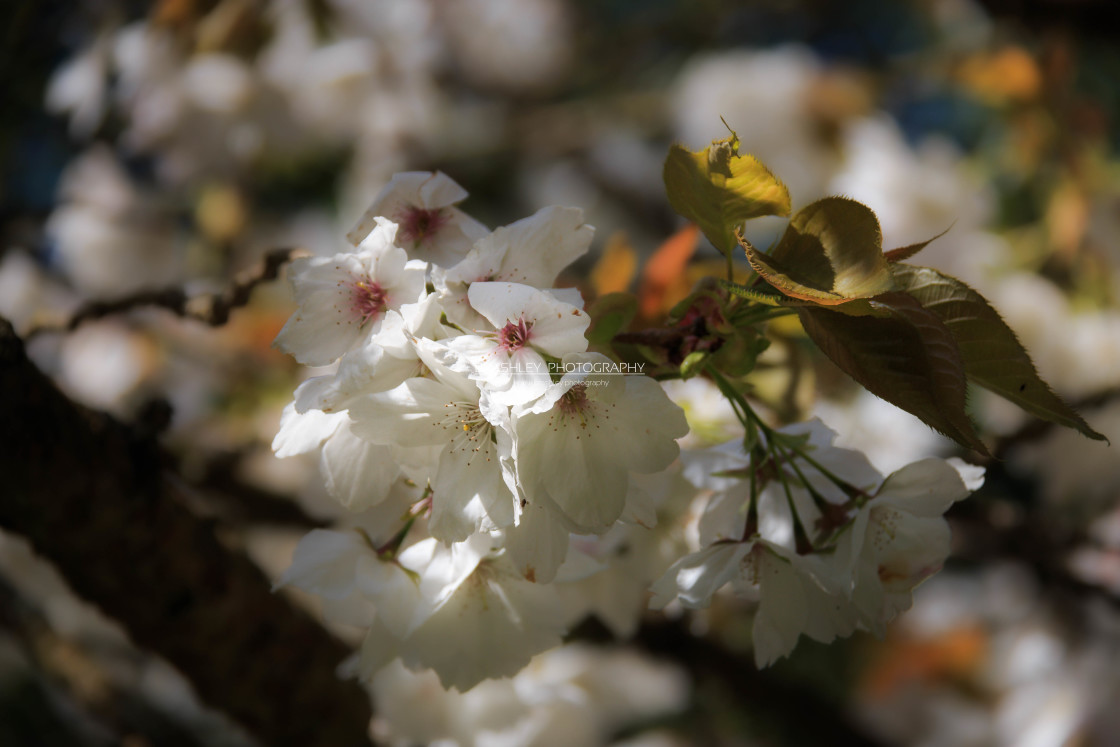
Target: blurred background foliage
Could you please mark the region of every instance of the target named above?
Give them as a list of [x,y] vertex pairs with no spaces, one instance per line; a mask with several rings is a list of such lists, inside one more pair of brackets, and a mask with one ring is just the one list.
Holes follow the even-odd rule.
[[[0,311],[28,341],[31,357],[72,399],[137,423],[165,404],[164,442],[225,543],[245,550],[275,578],[301,532],[338,518],[309,463],[276,461],[268,448],[282,408],[304,371],[269,347],[291,308],[282,284],[265,285],[224,327],[213,329],[145,307],[59,331],[82,304],[172,286],[194,295],[218,291],[271,248],[299,246],[324,255],[343,249],[345,232],[395,170],[442,169],[472,193],[464,208],[491,227],[511,222],[548,203],[578,205],[598,231],[591,255],[568,273],[587,298],[617,290],[638,291],[647,324],[656,324],[702,275],[720,271],[716,253],[683,228],[665,201],[659,172],[668,145],[676,140],[695,150],[726,134],[720,116],[791,188],[794,209],[828,193],[852,195],[878,212],[886,247],[903,246],[952,229],[916,259],[960,277],[987,295],[1021,336],[1045,378],[1113,441],[1120,439],[1120,47],[1113,4],[1107,0],[763,0],[745,3],[726,0],[159,0],[9,0],[0,11],[0,165]],[[1010,406],[976,391],[970,408],[994,454],[986,488],[951,514],[957,550],[949,568],[917,593],[916,608],[882,641],[859,637],[827,648],[809,643],[764,675],[818,704],[850,713],[868,739],[898,744],[1009,745],[1115,744],[1120,738],[1120,624],[1120,461],[1108,447],[1025,420]],[[133,647],[109,615],[83,604],[17,534],[0,534],[0,744],[241,744],[251,739],[199,699],[171,666]],[[753,384],[776,420],[820,416],[883,470],[953,447],[912,418],[864,393],[818,357],[795,324],[778,325]],[[603,736],[661,744],[794,744],[788,721],[813,717],[794,706],[775,715],[752,707],[735,679],[692,670],[692,694],[680,712]],[[701,381],[669,387],[693,422],[692,446],[734,436],[733,419]],[[694,626],[732,654],[742,650],[750,619],[730,602],[699,618]],[[783,224],[766,218],[750,228],[752,242],[765,248]]]

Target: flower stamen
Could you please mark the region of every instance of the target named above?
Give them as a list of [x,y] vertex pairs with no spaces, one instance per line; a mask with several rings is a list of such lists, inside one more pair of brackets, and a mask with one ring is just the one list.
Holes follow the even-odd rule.
[[430,238],[448,222],[451,216],[449,212],[441,208],[428,209],[409,205],[397,213],[398,235],[401,240],[418,244]]
[[388,305],[387,295],[378,283],[370,281],[357,281],[352,288],[352,309],[363,324],[368,321],[384,313]]
[[507,323],[497,334],[498,349],[511,353],[527,346],[530,338],[532,324],[521,317],[516,323],[512,322]]

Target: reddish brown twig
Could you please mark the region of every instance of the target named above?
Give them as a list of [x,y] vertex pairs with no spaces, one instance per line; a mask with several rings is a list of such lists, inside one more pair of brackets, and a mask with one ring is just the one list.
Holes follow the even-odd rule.
[[70,332],[86,322],[142,308],[161,308],[179,317],[193,319],[210,326],[221,326],[227,322],[232,311],[247,304],[255,286],[276,279],[282,267],[296,257],[306,255],[306,250],[291,248],[270,250],[252,267],[238,275],[230,286],[221,292],[190,297],[179,287],[139,291],[117,299],[92,301],[82,305],[66,322],[36,326],[27,332],[25,340],[47,332]]

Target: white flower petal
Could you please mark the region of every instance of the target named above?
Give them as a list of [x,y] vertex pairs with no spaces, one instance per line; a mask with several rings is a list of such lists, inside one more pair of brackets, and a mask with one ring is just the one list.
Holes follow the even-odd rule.
[[506,485],[496,445],[490,441],[488,428],[481,443],[470,440],[454,444],[441,455],[437,473],[432,479],[432,514],[428,525],[432,536],[444,542],[461,542],[477,531],[488,531],[508,526],[514,522],[514,497]]
[[291,564],[274,588],[290,585],[326,598],[343,599],[357,591],[356,575],[359,559],[364,555],[371,555],[372,551],[358,534],[352,531],[343,532],[319,529],[314,529],[301,539],[296,548]]
[[344,506],[353,511],[363,510],[383,502],[400,473],[400,468],[390,447],[372,444],[352,433],[349,422],[337,430],[332,437],[325,442],[321,455],[320,466],[329,493],[340,501]]
[[518,525],[506,528],[503,544],[511,560],[521,575],[531,582],[547,584],[555,580],[558,570],[568,556],[569,544],[569,533],[561,521],[551,514],[546,505],[530,504],[523,508]]
[[651,587],[653,594],[650,604],[651,609],[661,609],[678,597],[684,607],[697,608],[705,607],[710,604],[712,595],[741,572],[741,565],[753,548],[754,543],[734,543],[728,542],[710,546],[698,552],[687,555],[674,563]]
[[957,457],[953,457],[946,460],[949,465],[956,469],[966,488],[970,493],[978,490],[983,486],[985,478],[985,468],[981,466],[969,464]]
[[753,628],[753,638],[756,667],[763,667],[790,653],[807,624],[808,607],[805,597],[805,591],[797,572],[789,561],[779,556],[760,543],[754,547],[751,555],[757,575],[760,594],[760,605],[755,617]]
[[874,501],[877,506],[887,502],[899,510],[916,516],[941,517],[953,503],[967,496],[969,492],[964,483],[959,472],[942,459],[929,458],[908,465],[888,476],[881,487]]
[[277,457],[284,458],[313,451],[319,448],[325,440],[331,437],[339,427],[347,421],[344,413],[330,414],[315,410],[309,410],[303,413],[297,412],[295,401],[286,406],[281,416],[280,427],[272,443],[272,447]]
[[487,678],[512,676],[521,670],[535,654],[559,645],[565,629],[558,621],[562,616],[556,597],[549,587],[528,582],[501,566],[500,561],[488,561],[476,569],[469,583],[461,584],[438,612],[417,628],[401,646],[401,660],[410,668],[427,667],[435,670],[444,686],[466,691]]

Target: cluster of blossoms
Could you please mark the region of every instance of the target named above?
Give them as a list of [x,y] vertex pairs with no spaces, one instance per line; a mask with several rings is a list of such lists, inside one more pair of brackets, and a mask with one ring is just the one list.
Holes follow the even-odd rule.
[[908,465],[884,478],[861,452],[832,446],[836,434],[817,420],[776,430],[763,427],[757,445],[747,454],[742,440],[684,454],[684,476],[702,491],[707,503],[698,514],[694,535],[695,552],[680,558],[653,586],[652,608],[661,608],[676,600],[686,608],[706,607],[718,590],[728,584],[736,593],[759,603],[752,628],[756,664],[762,667],[791,652],[801,634],[826,643],[862,628],[881,636],[888,622],[911,605],[913,588],[940,569],[950,550],[949,526],[942,516],[952,504],[982,486],[984,469],[953,459],[927,458]]
[[[317,451],[328,491],[356,514],[354,529],[314,531],[303,540],[283,581],[323,596],[329,617],[369,629],[351,670],[366,680],[396,658],[412,670],[433,669],[444,686],[466,691],[485,679],[516,675],[535,654],[557,646],[570,626],[592,612],[621,637],[633,632],[653,586],[653,605],[704,606],[725,583],[760,602],[754,633],[759,664],[789,653],[802,633],[823,641],[862,627],[877,631],[909,602],[912,587],[938,569],[948,553],[948,529],[940,514],[977,485],[980,475],[958,471],[940,459],[915,463],[883,480],[860,453],[833,448],[831,432],[819,425],[774,432],[752,415],[743,421],[760,437],[678,457],[689,424],[659,383],[588,349],[589,318],[578,290],[553,288],[560,270],[587,251],[593,234],[577,209],[552,207],[491,232],[455,207],[467,194],[439,172],[397,174],[349,236],[355,251],[294,262],[289,275],[299,307],[275,342],[309,367],[335,364],[334,373],[305,380],[284,413],[274,447],[280,457]],[[699,518],[698,532],[680,531],[690,516]],[[812,519],[817,530],[811,541],[804,527]]]
[[287,578],[292,583],[369,608],[369,632],[357,666],[368,674],[399,656],[408,667],[436,669],[445,685],[467,690],[484,678],[515,674],[537,653],[560,644],[569,613],[548,584],[587,576],[602,568],[597,545],[618,522],[654,524],[653,500],[630,475],[665,470],[680,453],[675,439],[688,432],[683,413],[650,377],[613,375],[608,357],[586,351],[589,318],[577,290],[552,288],[559,271],[588,250],[593,232],[576,209],[552,208],[491,232],[453,206],[466,193],[443,174],[411,173],[396,176],[351,235],[354,252],[296,262],[289,273],[299,307],[275,343],[309,366],[338,365],[335,373],[304,381],[286,410],[274,446],[280,456],[321,449],[321,466],[329,491],[352,510],[378,507],[386,519],[358,533],[314,532],[302,542]]

